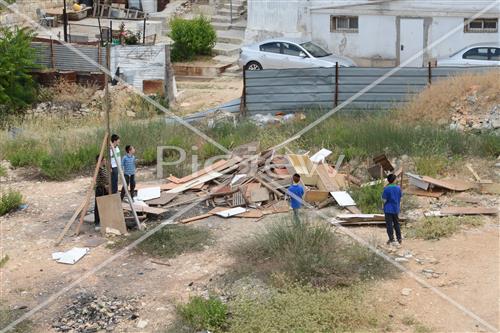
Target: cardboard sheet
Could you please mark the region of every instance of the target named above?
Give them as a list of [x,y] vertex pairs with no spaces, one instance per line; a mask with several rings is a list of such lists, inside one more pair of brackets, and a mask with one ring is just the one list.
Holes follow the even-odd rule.
[[127,232],[123,211],[123,208],[119,192],[114,194],[98,197],[96,199],[99,210],[100,219],[101,227],[101,233],[104,234],[106,233],[106,228],[117,229],[121,234],[126,234]]

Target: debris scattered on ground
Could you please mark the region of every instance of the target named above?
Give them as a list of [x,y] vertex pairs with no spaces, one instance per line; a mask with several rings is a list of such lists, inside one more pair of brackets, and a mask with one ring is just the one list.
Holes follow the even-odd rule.
[[71,304],[65,308],[63,313],[56,319],[52,326],[57,332],[67,332],[84,333],[97,332],[102,330],[113,331],[118,323],[125,320],[134,320],[138,318],[137,298],[128,298],[110,297],[103,295],[97,296],[88,292],[83,292],[75,295]]
[[69,264],[73,265],[86,255],[86,254],[90,252],[90,248],[79,248],[75,247],[65,252],[56,252],[52,253],[52,259],[56,260],[56,262],[65,264]]
[[404,288],[401,290],[401,294],[404,296],[409,296],[411,294],[412,290],[411,288]]

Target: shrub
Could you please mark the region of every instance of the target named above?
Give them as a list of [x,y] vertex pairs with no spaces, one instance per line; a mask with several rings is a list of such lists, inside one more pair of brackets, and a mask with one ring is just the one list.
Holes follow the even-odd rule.
[[234,249],[234,253],[243,269],[247,269],[270,276],[275,273],[283,273],[293,281],[298,281],[320,286],[327,285],[347,284],[357,279],[370,278],[389,275],[394,272],[391,266],[376,255],[356,243],[350,243],[336,236],[324,222],[306,222],[296,223],[285,220],[267,226],[262,233],[254,235],[251,239]]
[[417,157],[415,160],[415,167],[417,174],[422,175],[434,177],[442,173],[446,168],[448,164],[448,158],[441,156],[432,155],[428,156]]
[[428,240],[436,240],[441,238],[448,237],[460,230],[462,226],[481,226],[484,222],[481,217],[468,216],[460,217],[452,217],[434,217],[424,218],[412,224],[406,225],[406,233],[408,238],[420,238]]
[[16,209],[21,205],[23,201],[23,197],[21,193],[17,191],[10,189],[6,191],[1,193],[0,194],[0,216],[4,215]]
[[46,154],[46,152],[42,146],[38,141],[33,139],[28,139],[21,138],[14,140],[10,140],[3,144],[2,151],[3,158],[8,159],[13,167],[34,166],[38,166],[39,162]]
[[34,35],[30,30],[23,28],[18,28],[2,27],[0,30],[0,60],[0,115],[5,115],[10,113],[14,113],[25,107],[34,101],[36,95],[35,84],[29,72],[37,67],[35,63],[36,55],[35,51],[30,44]]
[[[199,251],[203,250],[204,246],[213,242],[213,237],[209,229],[177,225],[167,225],[162,228],[152,235],[137,245],[136,251],[144,253],[151,256],[157,257],[172,258],[182,253]],[[112,245],[112,247],[123,247],[138,239],[145,234],[145,231],[138,231]]]
[[177,17],[173,18],[170,22],[171,31],[168,36],[173,40],[171,57],[175,61],[192,60],[197,55],[210,55],[212,49],[215,45],[216,39],[216,33],[210,22],[207,18],[200,16],[200,17],[190,20]]
[[366,186],[357,188],[353,188],[351,192],[352,196],[360,210],[364,213],[371,214],[378,214],[382,212],[383,204],[382,198],[381,198],[384,187],[384,183],[382,183],[372,186]]
[[229,332],[246,333],[271,332],[297,332],[306,333],[367,331],[374,328],[378,322],[376,313],[363,303],[363,295],[366,288],[358,286],[322,290],[308,286],[294,285],[279,289],[273,290],[270,296],[255,299],[250,295],[242,295],[229,303],[231,315]]
[[220,332],[224,330],[227,325],[227,316],[228,310],[227,305],[223,303],[220,299],[213,297],[206,299],[197,296],[190,299],[190,300],[187,304],[179,306],[177,310],[183,323],[192,329],[198,332],[199,331],[205,330],[213,332]]

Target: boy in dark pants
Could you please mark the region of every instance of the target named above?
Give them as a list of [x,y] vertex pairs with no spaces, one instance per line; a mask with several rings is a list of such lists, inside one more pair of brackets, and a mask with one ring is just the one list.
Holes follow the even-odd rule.
[[122,163],[123,171],[126,182],[126,184],[123,184],[121,192],[121,198],[123,201],[125,194],[125,186],[130,186],[129,194],[133,199],[136,184],[135,182],[136,160],[135,155],[134,157],[135,152],[135,148],[130,145],[125,146],[126,154],[123,158]]
[[114,150],[116,154],[116,161],[113,155],[113,149],[111,148],[110,147],[111,165],[111,193],[113,194],[118,192],[118,170],[117,163],[121,163],[121,155],[119,147],[118,147],[120,143],[120,138],[117,134],[113,134],[111,137],[111,145],[114,149]]
[[[103,158],[100,165],[96,180],[95,191],[95,197],[103,196],[108,194],[109,183],[108,178],[108,174],[106,166],[106,162],[105,158]],[[98,209],[97,200],[95,200],[94,216],[95,226],[95,230],[98,231],[100,230],[100,219]],[[98,160],[100,155],[96,155],[96,163]]]
[[287,193],[290,198],[290,203],[292,210],[293,208],[293,213],[294,221],[296,222],[300,222],[299,215],[299,209],[301,208],[302,204],[302,198],[304,194],[304,190],[302,186],[300,184],[300,175],[298,174],[294,174],[292,178],[293,182],[293,183],[288,189]]
[[383,190],[382,198],[384,202],[384,210],[387,233],[389,238],[387,244],[390,244],[394,242],[394,234],[393,230],[395,230],[397,242],[401,245],[402,241],[399,220],[398,215],[400,211],[400,201],[402,196],[402,192],[399,186],[393,183],[396,179],[396,176],[393,174],[386,176],[389,183]]

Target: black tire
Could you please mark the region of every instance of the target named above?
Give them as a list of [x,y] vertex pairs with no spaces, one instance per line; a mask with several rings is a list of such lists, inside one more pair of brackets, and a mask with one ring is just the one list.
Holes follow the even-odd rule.
[[263,69],[261,64],[256,61],[250,61],[245,67],[246,70],[253,71],[261,70]]

